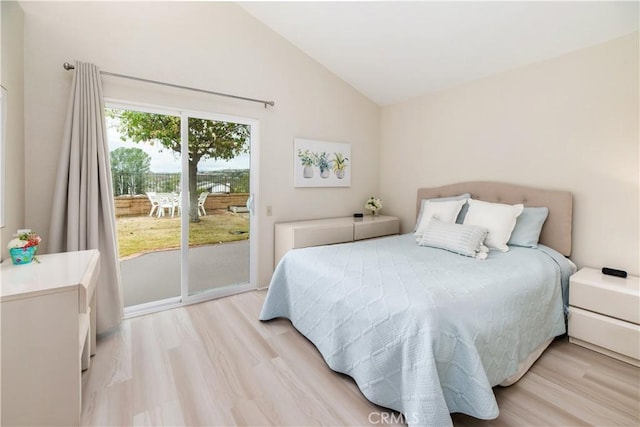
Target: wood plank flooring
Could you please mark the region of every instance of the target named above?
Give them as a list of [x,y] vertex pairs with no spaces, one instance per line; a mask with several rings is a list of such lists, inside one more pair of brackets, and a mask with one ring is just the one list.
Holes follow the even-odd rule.
[[[93,426],[151,425],[155,426],[216,425],[298,426],[303,425],[398,425],[398,414],[370,403],[364,398],[351,378],[331,371],[314,346],[294,329],[288,320],[280,319],[264,323],[257,320],[266,292],[254,291],[200,304],[126,320],[119,331],[101,338],[90,369],[83,374],[83,424]],[[566,337],[557,339],[522,380],[509,388],[494,388],[501,413],[497,420],[483,421],[459,414],[453,416],[455,426],[636,426],[640,425],[640,369],[568,343]]]

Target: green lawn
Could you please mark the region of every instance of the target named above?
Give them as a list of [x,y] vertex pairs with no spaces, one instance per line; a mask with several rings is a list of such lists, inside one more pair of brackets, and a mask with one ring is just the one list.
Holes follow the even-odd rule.
[[[120,258],[124,258],[136,254],[165,249],[180,248],[180,217],[163,217],[159,218],[144,216],[139,217],[123,217],[117,218],[117,228],[119,252]],[[221,243],[249,239],[249,219],[247,214],[236,214],[222,210],[216,210],[210,214],[200,217],[201,221],[197,223],[190,223],[189,234],[189,246]]]

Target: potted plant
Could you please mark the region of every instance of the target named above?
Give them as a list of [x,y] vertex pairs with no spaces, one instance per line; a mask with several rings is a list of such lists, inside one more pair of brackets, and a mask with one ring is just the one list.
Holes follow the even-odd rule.
[[331,168],[329,159],[328,158],[328,153],[324,152],[318,154],[314,152],[315,158],[315,162],[316,166],[320,169],[320,174],[321,178],[325,179],[329,177]]
[[335,174],[338,179],[343,179],[345,174],[345,170],[347,166],[348,158],[344,157],[343,153],[334,153],[334,157],[332,161],[333,165],[333,170]]
[[38,246],[41,241],[41,237],[30,230],[19,230],[17,237],[11,240],[7,245],[12,261],[13,265],[24,264],[28,264],[34,260],[38,262],[37,258],[35,256]]
[[383,206],[382,200],[373,196],[369,198],[365,204],[365,209],[370,210],[372,211],[372,215],[374,216],[378,216],[379,212]]
[[298,148],[298,156],[303,166],[303,178],[313,178],[313,166],[315,162],[314,155],[310,153],[308,149],[303,152]]

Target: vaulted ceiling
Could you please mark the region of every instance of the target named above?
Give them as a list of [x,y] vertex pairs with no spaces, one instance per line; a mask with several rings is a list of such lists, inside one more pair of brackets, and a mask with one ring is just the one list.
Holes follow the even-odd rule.
[[637,30],[639,26],[639,2],[624,2],[542,2],[538,1],[524,2],[401,2],[240,2],[241,7],[379,105],[387,105],[547,59],[622,36]]

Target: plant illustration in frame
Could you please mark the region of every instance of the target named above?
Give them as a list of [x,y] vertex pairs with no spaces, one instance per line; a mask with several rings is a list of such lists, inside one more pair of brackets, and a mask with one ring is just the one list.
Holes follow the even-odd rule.
[[335,174],[337,179],[344,179],[346,169],[348,165],[349,158],[345,157],[342,153],[334,153],[334,157],[332,161],[333,163],[333,170]]
[[295,138],[294,143],[294,187],[349,187],[351,183],[351,144]]
[[298,157],[303,167],[303,178],[313,178],[313,167],[315,163],[315,159],[308,149],[303,152],[298,148]]

